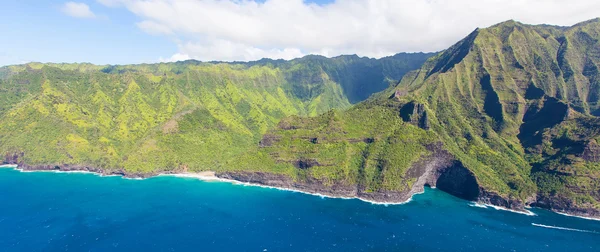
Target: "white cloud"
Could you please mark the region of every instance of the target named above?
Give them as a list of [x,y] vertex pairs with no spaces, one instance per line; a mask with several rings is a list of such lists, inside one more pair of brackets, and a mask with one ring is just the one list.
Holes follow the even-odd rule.
[[362,56],[381,57],[399,52],[436,51],[446,48],[478,27],[484,27],[510,19],[533,24],[546,23],[560,25],[568,25],[600,16],[600,0],[571,0],[567,3],[563,0],[352,0],[337,0],[330,4],[320,5],[307,3],[302,0],[266,0],[260,3],[250,0],[97,0],[106,6],[126,8],[141,19],[136,25],[147,33],[172,37],[179,47],[179,53],[199,60],[255,60],[263,57],[284,58],[297,57],[309,53],[317,53],[332,56],[355,53]]
[[96,16],[90,9],[88,5],[84,3],[70,2],[66,2],[63,6],[61,10],[62,10],[62,12],[70,16],[78,18],[96,18]]
[[190,56],[186,54],[177,53],[168,58],[159,58],[159,61],[162,62],[172,62],[183,61],[191,59],[191,57]]
[[213,60],[225,61],[246,60],[255,60],[263,58],[282,59],[291,59],[304,56],[304,54],[297,48],[286,48],[282,49],[274,48],[263,49],[246,44],[234,42],[230,40],[212,39],[208,39],[197,42],[188,42],[179,45],[180,51],[195,58],[197,58],[208,61]]

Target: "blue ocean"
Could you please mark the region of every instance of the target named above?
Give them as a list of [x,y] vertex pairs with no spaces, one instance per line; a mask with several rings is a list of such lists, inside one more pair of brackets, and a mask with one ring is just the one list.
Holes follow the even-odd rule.
[[537,215],[531,216],[489,208],[475,207],[473,203],[458,199],[435,189],[426,189],[425,193],[414,196],[412,201],[402,205],[376,205],[358,200],[324,198],[295,192],[217,182],[207,182],[190,178],[160,177],[138,180],[74,173],[24,172],[6,168],[0,170],[0,251],[7,251],[600,251],[600,221],[589,220],[561,215],[538,209],[531,209]]

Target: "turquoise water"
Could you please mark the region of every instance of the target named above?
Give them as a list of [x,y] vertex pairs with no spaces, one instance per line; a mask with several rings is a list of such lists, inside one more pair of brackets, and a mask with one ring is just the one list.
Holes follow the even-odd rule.
[[[167,177],[159,177],[142,180],[130,180],[117,177],[101,177],[91,174],[56,173],[40,172],[24,173],[11,169],[0,169],[0,251],[7,251],[232,251],[403,251],[410,250],[433,251],[512,251],[600,251],[600,222],[565,216],[533,208],[537,216],[529,216],[505,211],[475,207],[471,203],[455,198],[435,189],[427,189],[425,193],[414,197],[413,201],[403,205],[375,205],[357,200],[331,199],[273,189],[236,185],[218,182],[205,182],[194,179]],[[543,227],[539,225],[558,227],[563,229]]]

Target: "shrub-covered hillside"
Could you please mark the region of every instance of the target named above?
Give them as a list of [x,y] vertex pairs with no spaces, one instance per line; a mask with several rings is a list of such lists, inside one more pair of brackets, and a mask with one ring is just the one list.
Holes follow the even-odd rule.
[[0,68],[0,152],[9,160],[31,165],[65,165],[88,166],[106,170],[123,170],[128,173],[151,174],[166,170],[223,170],[223,164],[257,144],[262,135],[288,115],[315,115],[334,109],[343,109],[375,92],[380,91],[395,83],[407,72],[418,68],[431,54],[401,54],[378,60],[353,56],[330,58],[310,56],[290,61],[263,60],[245,63],[205,63],[194,61],[170,63],[116,66],[100,66],[88,64],[49,64],[33,63]]
[[[278,128],[267,133],[264,139],[270,144],[257,148],[259,152],[285,167],[296,167],[295,176],[306,181],[317,180],[330,185],[357,185],[357,193],[385,193],[414,190],[414,186],[438,183],[438,187],[457,195],[514,208],[522,208],[525,203],[553,209],[587,215],[600,215],[600,118],[600,96],[600,18],[569,27],[535,26],[509,21],[484,29],[478,29],[450,48],[427,61],[422,68],[406,75],[399,84],[346,111],[328,113],[315,118],[290,117],[282,120]],[[434,146],[441,143],[443,152]],[[450,163],[444,151],[452,156]],[[414,183],[422,178],[425,183]]]

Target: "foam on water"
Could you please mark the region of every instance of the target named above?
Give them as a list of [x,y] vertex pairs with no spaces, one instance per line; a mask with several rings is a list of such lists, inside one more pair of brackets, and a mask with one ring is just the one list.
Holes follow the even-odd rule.
[[534,223],[530,223],[534,226],[541,227],[545,228],[562,230],[580,232],[589,233],[593,233],[598,234],[598,232],[588,230],[584,230],[572,228],[562,227],[547,225],[540,224]]
[[566,216],[579,218],[589,220],[600,221],[600,219],[598,218],[587,217],[574,215],[569,214],[561,212],[557,212],[559,211],[555,212],[558,213],[558,214]]

